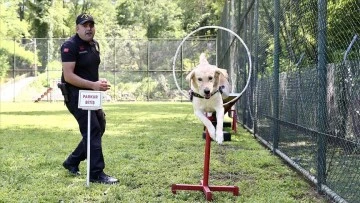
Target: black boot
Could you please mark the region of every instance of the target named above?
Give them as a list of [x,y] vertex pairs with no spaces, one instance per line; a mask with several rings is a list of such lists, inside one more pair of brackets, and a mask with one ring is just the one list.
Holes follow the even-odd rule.
[[106,173],[102,172],[100,174],[96,176],[90,177],[90,182],[106,184],[115,184],[119,182],[118,179],[115,178],[105,174]]
[[78,166],[74,166],[67,163],[67,161],[64,161],[63,163],[63,167],[68,170],[69,173],[74,176],[78,176],[81,175],[80,170],[79,172],[79,168]]

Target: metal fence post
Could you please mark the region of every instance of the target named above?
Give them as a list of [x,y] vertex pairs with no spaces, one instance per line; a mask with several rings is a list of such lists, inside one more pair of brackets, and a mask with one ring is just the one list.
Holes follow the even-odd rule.
[[149,74],[150,68],[150,50],[151,42],[153,41],[149,40],[147,43],[147,70],[146,74],[148,87],[147,88],[147,94],[146,98],[148,98],[145,100],[149,101],[150,95],[150,90],[149,92],[150,84],[150,72]]
[[318,134],[317,141],[318,148],[317,155],[317,171],[318,181],[317,188],[318,192],[321,192],[321,185],[326,183],[326,179],[325,175],[326,171],[326,151],[325,135],[322,133],[325,133],[327,124],[327,112],[326,105],[327,89],[326,84],[327,86],[326,51],[326,45],[327,41],[326,34],[326,28],[327,14],[326,16],[327,8],[327,0],[318,0],[318,54],[318,62],[317,66],[318,78],[318,98],[317,127],[320,134]]
[[272,130],[273,144],[273,153],[275,153],[275,150],[278,148],[279,136],[280,129],[278,120],[279,118],[279,66],[280,44],[280,40],[279,36],[280,28],[280,20],[279,16],[280,8],[280,0],[274,0],[274,9],[275,13],[274,24],[274,62],[273,81],[274,85],[273,86],[273,106],[274,104],[273,113],[274,121]]
[[[37,55],[34,55],[34,76],[38,76],[38,72],[37,61],[38,57],[37,59]],[[37,53],[37,38],[34,38],[34,53]]]
[[13,93],[13,102],[15,102],[15,81],[16,83],[15,79],[16,75],[15,71],[16,63],[16,40],[14,37],[13,42],[13,46],[14,44],[13,49],[13,83],[14,87],[13,90],[14,88]]
[[257,93],[256,89],[257,85],[257,79],[258,61],[259,41],[259,1],[257,0],[255,0],[254,19],[254,40],[255,38],[254,47],[254,55],[253,78],[253,82],[252,89],[254,100],[253,98],[254,112],[253,126],[254,134],[257,134],[258,129],[257,126],[257,101]]
[[[244,29],[238,30],[238,34],[243,36],[245,43],[247,40],[247,31],[246,29],[247,25],[247,21],[245,20],[245,16],[247,8],[247,0],[243,0],[241,5],[240,2],[238,6],[239,14],[239,18],[241,15],[241,13],[243,13],[242,22],[242,28],[246,28]],[[243,97],[241,98],[241,102],[240,106],[242,106],[242,122],[244,125],[248,125],[250,123],[248,122],[247,103],[249,98],[246,96],[244,96],[248,94],[245,93]],[[241,55],[238,60],[238,65],[240,68],[240,70],[243,66],[243,71],[244,71],[242,79],[238,79],[240,83],[241,86],[245,86],[247,78],[247,76],[246,63],[243,56]],[[241,53],[242,49],[240,48],[242,48],[240,45],[237,51],[239,52],[237,53]],[[235,27],[237,23],[232,23],[232,26]],[[245,90],[249,92],[249,89]],[[236,10],[234,5],[234,10]]]
[[116,86],[117,82],[116,80],[117,66],[117,60],[116,56],[117,52],[116,42],[116,38],[114,36],[113,40],[114,44],[113,48],[114,46],[114,69],[113,74],[114,78],[114,82],[113,85],[114,83],[113,94],[116,99],[117,97],[116,88],[117,84]]
[[[181,67],[180,71],[180,75],[181,83],[180,82],[181,86],[181,89],[184,89],[184,84],[183,77],[182,77],[184,69],[183,64],[183,50],[184,52],[183,46],[181,46],[180,59],[181,59],[180,62],[180,69]],[[180,96],[183,97],[183,95]],[[187,99],[185,98],[184,98],[185,100]],[[180,100],[183,101],[183,99]]]

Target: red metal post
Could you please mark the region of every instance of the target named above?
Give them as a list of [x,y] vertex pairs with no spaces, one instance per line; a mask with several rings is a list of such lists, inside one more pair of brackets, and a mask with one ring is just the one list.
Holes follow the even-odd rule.
[[231,110],[233,113],[232,120],[233,118],[232,123],[232,131],[233,129],[236,134],[237,130],[237,114],[236,109]]
[[204,162],[203,179],[203,185],[208,186],[209,172],[210,156],[210,149],[211,139],[209,135],[207,128],[206,131],[206,138],[205,149]]

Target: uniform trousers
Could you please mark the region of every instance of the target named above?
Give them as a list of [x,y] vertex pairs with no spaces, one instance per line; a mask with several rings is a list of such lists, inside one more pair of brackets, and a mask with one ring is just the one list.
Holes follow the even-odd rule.
[[[91,119],[90,126],[91,124],[90,133],[90,176],[95,178],[102,173],[104,168],[105,168],[105,164],[102,149],[102,136],[105,132],[106,124],[105,114],[102,109],[97,110],[91,110]],[[78,123],[80,131],[82,138],[80,142],[72,153],[68,157],[66,161],[68,165],[78,166],[81,162],[87,158],[87,142],[88,120],[88,110],[83,110],[78,108],[78,90],[69,90],[69,101],[65,103],[69,111],[75,118]]]

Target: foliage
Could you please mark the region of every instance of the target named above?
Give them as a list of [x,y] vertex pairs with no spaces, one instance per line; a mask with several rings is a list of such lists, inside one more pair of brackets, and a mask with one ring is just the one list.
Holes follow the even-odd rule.
[[[117,16],[118,24],[126,27],[135,25],[140,26],[147,30],[146,38],[175,37],[177,38],[183,36],[187,32],[189,32],[199,27],[207,25],[216,25],[219,21],[219,16],[224,2],[219,0],[215,1],[206,0],[208,1],[199,0],[195,1],[183,0],[172,1],[162,0],[138,1],[132,1],[120,0],[117,9]],[[195,35],[204,35],[208,31],[201,31]]]
[[[110,1],[106,0],[88,0],[84,1],[70,0],[58,1],[38,0],[34,1],[4,0],[0,4],[0,38],[42,37],[51,39],[61,37],[68,37],[75,32],[75,19],[78,14],[84,12],[92,14],[96,21],[96,38],[100,41],[102,52],[116,52],[108,39],[117,39],[152,38],[179,38],[199,27],[207,25],[218,25],[221,15],[234,16],[240,22],[250,1],[232,1],[241,10],[227,13],[223,5],[231,1],[215,0],[176,0],[172,1],[162,0],[137,0],[133,1],[119,0]],[[317,2],[312,0],[281,2],[280,14],[280,38],[281,48],[280,65],[281,71],[294,70],[301,55],[305,56],[301,64],[305,67],[315,64],[317,60]],[[327,10],[328,16],[327,22],[328,36],[328,55],[329,62],[336,62],[340,60],[352,37],[360,31],[358,24],[360,20],[357,14],[358,2],[354,0],[342,0],[340,1],[329,1]],[[274,12],[273,1],[259,1],[260,5],[259,10],[259,41],[263,47],[258,52],[259,73],[272,74],[274,44],[273,40]],[[47,63],[57,59],[51,54],[58,50],[51,40],[50,43],[39,43],[37,55],[40,60],[40,71],[46,70]],[[120,43],[116,46],[129,46],[128,52],[121,59],[127,63],[120,68],[135,70],[140,68],[141,59],[129,61],[127,55],[135,55],[143,50],[127,40],[127,43]],[[210,37],[216,34],[216,30],[202,30],[194,35]],[[254,27],[253,20],[249,20],[249,26],[245,29],[239,25],[238,32]],[[112,67],[116,67],[116,64],[108,64]]]
[[[223,11],[224,1],[222,0],[185,0],[177,2],[183,11],[183,19],[182,26],[184,30],[188,33],[200,27],[210,25],[219,25],[220,21],[221,12]],[[214,30],[206,31],[208,30],[202,30],[195,34],[200,36],[208,34],[213,35],[217,32]]]
[[50,9],[52,5],[52,1],[44,0],[38,0],[36,1],[26,1],[26,5],[27,7],[31,12],[27,13],[27,19],[29,20],[31,28],[32,28],[31,31],[33,36],[37,36],[39,38],[44,38],[49,37],[52,33],[48,32],[51,30],[50,27],[50,22],[45,20],[50,16],[49,9]]
[[134,100],[136,99],[134,95],[134,93],[138,87],[137,83],[126,83],[120,82],[119,84],[118,82],[116,89],[119,91],[115,93],[118,94],[113,96],[117,96],[119,100]]
[[119,97],[119,100],[125,99],[130,100],[134,99],[135,100],[140,101],[144,101],[150,99],[154,99],[154,96],[158,93],[157,88],[159,84],[160,86],[159,82],[149,77],[145,77],[139,82],[126,82],[128,83],[121,82],[117,84],[118,95],[113,95]]
[[7,56],[3,53],[4,51],[4,50],[0,48],[0,83],[2,79],[5,78],[6,75],[8,70],[10,69],[10,67]]
[[119,25],[127,26],[136,25],[142,27],[146,30],[146,37],[149,38],[179,37],[184,33],[181,30],[181,11],[175,1],[160,0],[138,1],[131,1],[121,0],[117,8],[117,21]]
[[[311,0],[298,1],[281,2],[279,14],[280,22],[280,30],[279,34],[280,38],[280,71],[293,71],[300,67],[295,65],[299,62],[302,67],[312,67],[317,63],[318,29],[318,2]],[[329,1],[327,8],[326,31],[327,39],[327,56],[328,63],[336,63],[342,61],[343,54],[354,35],[360,32],[358,24],[360,19],[356,12],[360,6],[357,0],[343,0],[341,1]],[[274,5],[272,1],[261,1],[259,9],[259,43],[260,41],[259,55],[260,73],[271,74],[273,65],[274,41],[273,35],[274,29]],[[301,61],[301,56],[304,56]]]
[[49,38],[58,37],[69,37],[74,31],[75,23],[75,19],[77,15],[84,12],[92,14],[96,19],[99,38],[108,37],[126,37],[125,32],[128,35],[134,34],[133,30],[144,30],[147,35],[139,35],[138,37],[158,38],[161,37],[181,37],[187,32],[199,26],[218,23],[220,13],[224,2],[220,0],[193,1],[185,0],[166,1],[168,0],[129,1],[121,0],[114,1],[100,0],[75,1],[75,0],[54,1],[42,0],[31,1],[11,0],[2,0],[0,6],[1,14],[0,23],[0,36],[13,37],[34,37],[38,38],[43,37]]
[[[202,137],[202,126],[194,115],[190,103],[165,102],[157,103],[107,103],[103,105],[107,118],[107,127],[103,140],[103,150],[106,163],[105,172],[118,178],[121,182],[116,185],[90,184],[89,188],[85,187],[86,177],[86,162],[80,164],[81,177],[71,177],[61,165],[64,160],[81,139],[76,121],[61,102],[47,103],[35,103],[0,103],[0,136],[2,140],[0,147],[0,199],[4,202],[22,202],[26,196],[26,202],[186,202],[206,202],[203,193],[199,191],[178,191],[176,195],[171,192],[171,184],[198,184],[202,177],[204,144]],[[210,176],[209,183],[213,185],[237,185],[240,189],[240,197],[228,192],[213,192],[214,202],[326,202],[323,198],[315,194],[314,189],[303,179],[277,157],[264,148],[248,133],[243,128],[238,128],[238,132],[232,134],[232,142],[226,142],[222,145],[211,144]]]
[[62,69],[62,65],[60,61],[53,61],[49,63],[47,67],[49,69],[47,70],[56,71],[60,71],[61,73]]
[[23,1],[21,0],[13,0],[11,1],[4,0],[0,1],[0,39],[9,39],[25,37],[29,37],[30,35],[28,31],[29,26],[27,22],[19,18],[21,17],[18,12],[19,10],[24,9],[23,7],[19,7],[19,3]]
[[358,11],[360,6],[359,1],[351,0],[343,0],[339,1],[329,1],[328,28],[328,36],[329,50],[334,50],[334,52],[331,51],[329,55],[331,62],[336,61],[334,62],[339,62],[343,60],[343,54],[345,50],[346,50],[355,34],[358,35],[360,34],[360,28],[359,24],[360,20],[360,16],[358,15]]
[[25,48],[20,45],[21,44],[16,41],[12,40],[1,40],[0,48],[2,51],[3,55],[8,57],[8,62],[12,68],[13,66],[14,68],[14,56],[16,59],[16,68],[19,69],[25,69],[31,67],[32,67],[38,63],[39,63],[36,59],[36,54],[31,51],[26,50]]

